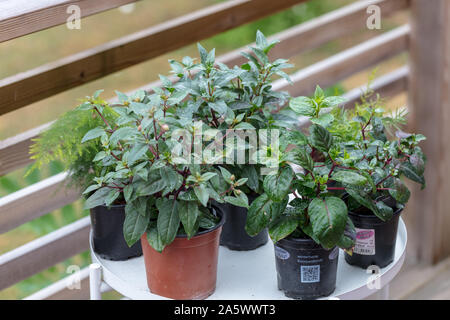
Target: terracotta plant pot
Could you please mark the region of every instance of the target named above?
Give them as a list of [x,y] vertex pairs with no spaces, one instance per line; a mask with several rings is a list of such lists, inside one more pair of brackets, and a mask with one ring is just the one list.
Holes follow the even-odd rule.
[[185,237],[179,236],[160,253],[153,249],[149,244],[145,234],[141,238],[141,242],[143,250],[148,286],[151,292],[158,295],[174,299],[204,299],[211,295],[215,290],[216,286],[219,243],[220,235],[224,221],[224,216],[222,215],[221,221],[215,228],[200,232],[189,240]]

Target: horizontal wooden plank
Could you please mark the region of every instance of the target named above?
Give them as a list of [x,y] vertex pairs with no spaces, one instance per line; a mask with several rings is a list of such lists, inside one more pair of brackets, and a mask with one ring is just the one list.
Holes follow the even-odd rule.
[[373,66],[382,61],[405,51],[408,47],[409,34],[410,30],[409,26],[405,25],[383,34],[314,64],[295,73],[290,77],[295,84],[291,85],[285,80],[281,79],[273,83],[274,90],[287,90],[293,96],[310,95],[318,84],[322,87],[328,87],[353,74]]
[[[89,286],[89,266],[79,271],[58,281],[43,289],[23,299],[25,300],[88,300],[90,295]],[[71,290],[69,286],[72,288]]]
[[40,132],[48,128],[52,124],[50,122],[22,133],[13,137],[0,141],[0,176],[19,168],[23,167],[33,162],[33,161],[29,156],[29,149],[32,144],[32,140],[36,138]]
[[0,256],[0,290],[8,287],[39,272],[48,268],[71,257],[88,249],[89,243],[90,217],[85,217],[69,225],[63,227],[49,234],[32,241]]
[[249,22],[276,12],[307,0],[230,0],[154,26],[59,60],[13,76],[0,80],[0,115],[11,111],[69,89],[97,79],[152,58]]
[[81,196],[77,190],[66,188],[64,185],[67,177],[67,173],[61,173],[56,175],[15,192],[0,198],[0,234],[8,231],[20,225],[73,202]]
[[[389,98],[408,90],[408,84],[409,68],[408,66],[404,66],[388,73],[375,79],[370,85],[370,89],[378,93],[383,98]],[[356,101],[360,101],[360,97],[363,92],[367,90],[367,84],[360,87],[352,89],[344,94],[343,96],[346,100],[345,107],[352,107]]]
[[89,16],[104,11],[137,1],[138,0],[98,0],[94,1],[88,0],[41,0],[37,1],[23,0],[16,0],[12,1],[0,1],[0,42],[9,40],[58,25],[65,23],[73,11],[66,12],[70,6],[75,5],[79,7],[80,18]]
[[[409,0],[362,0],[350,4],[339,9],[335,10],[306,22],[285,30],[268,38],[271,40],[277,39],[281,42],[272,49],[270,54],[272,58],[290,58],[296,55],[309,50],[314,49],[332,40],[347,36],[366,27],[367,17],[367,8],[372,5],[377,5],[383,18],[389,17],[399,11],[409,7]],[[243,63],[246,59],[239,53],[243,51],[250,52],[247,46],[230,52],[222,56],[220,61],[230,66],[239,65]],[[369,35],[377,36],[376,31]]]

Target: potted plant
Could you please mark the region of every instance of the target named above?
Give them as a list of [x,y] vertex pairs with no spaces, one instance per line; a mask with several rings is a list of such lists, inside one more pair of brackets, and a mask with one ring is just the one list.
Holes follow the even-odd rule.
[[[248,60],[243,65],[230,68],[223,64],[215,61],[215,50],[207,52],[199,43],[198,47],[200,58],[198,63],[190,57],[184,57],[181,62],[170,60],[172,72],[178,78],[175,85],[166,78],[162,77],[164,89],[173,91],[182,98],[188,94],[195,103],[194,118],[211,123],[212,128],[219,130],[225,134],[230,131],[242,133],[242,138],[237,134],[235,138],[251,152],[245,137],[244,130],[250,131],[270,128],[275,121],[281,121],[293,123],[297,119],[289,118],[287,113],[280,113],[280,109],[285,103],[289,97],[288,93],[272,91],[271,83],[274,76],[280,76],[289,80],[288,75],[282,70],[291,67],[285,59],[269,60],[268,53],[279,41],[268,41],[259,30],[256,35],[256,46],[251,48],[252,55],[243,51],[242,55]],[[252,250],[268,242],[268,233],[266,228],[251,238],[245,231],[245,223],[247,215],[247,208],[240,203],[225,202],[217,206],[226,214],[226,221],[223,227],[220,243],[232,250]],[[247,179],[247,183],[242,189],[250,204],[263,192],[262,184],[261,165],[252,161],[248,153],[245,160],[240,163],[236,156],[222,166],[232,173],[232,177],[236,179]]]
[[[113,121],[116,116],[106,101],[100,100],[99,95],[101,91],[97,91],[93,96],[83,99],[81,106],[65,113],[61,116],[46,130],[36,139],[30,149],[34,163],[27,174],[53,161],[60,161],[68,173],[67,187],[79,189],[80,193],[90,185],[92,180],[104,170],[109,171],[113,168],[100,166],[94,159],[102,147],[99,139],[94,139],[84,143],[83,138],[88,132],[103,124],[101,117],[86,109],[86,105],[97,105],[104,109],[102,115],[107,121]],[[93,244],[93,250],[103,258],[110,260],[124,260],[142,255],[142,249],[139,242],[129,248],[121,232],[125,216],[125,205],[123,197],[119,197],[107,206],[101,203],[91,205],[90,214],[92,228]],[[92,192],[88,191],[83,196],[88,197]]]
[[[136,101],[119,92],[119,104],[113,108],[118,115],[112,123],[105,120],[103,126],[89,131],[83,140],[101,138],[102,148],[94,160],[112,171],[104,170],[94,179],[95,183],[85,190],[93,193],[86,202],[87,207],[99,203],[110,204],[122,195],[126,203],[126,216],[122,232],[129,246],[141,240],[144,255],[148,286],[151,292],[166,297],[177,299],[204,299],[215,291],[219,238],[224,218],[212,205],[212,200],[221,203],[226,200],[248,206],[244,193],[238,189],[246,183],[246,179],[234,180],[225,168],[206,163],[202,155],[197,154],[195,150],[203,150],[213,141],[198,138],[198,132],[211,130],[210,123],[195,122],[191,109],[196,102],[174,90],[155,88],[155,93],[148,96],[148,100]],[[101,116],[104,110],[92,105],[88,107]],[[221,158],[224,154],[218,153],[217,157]]]
[[[319,124],[312,124],[308,136],[299,131],[289,131],[281,136],[279,155],[279,169],[264,178],[263,186],[264,192],[250,206],[247,219],[246,230],[251,235],[258,233],[262,229],[268,226],[270,235],[274,242],[276,261],[278,288],[284,292],[286,296],[297,299],[311,299],[329,295],[335,290],[338,255],[338,246],[351,252],[354,241],[354,227],[347,214],[347,205],[341,198],[332,192],[328,182],[346,180],[350,185],[365,183],[365,178],[341,164],[345,155],[341,151],[333,135]],[[293,164],[302,167],[302,171],[295,173],[291,166]],[[296,198],[289,202],[289,192]],[[315,161],[312,155],[317,155],[316,159],[324,159]]]
[[410,196],[410,191],[401,178],[404,177],[425,186],[424,173],[426,159],[418,145],[425,137],[419,134],[408,134],[399,130],[401,125],[406,123],[404,112],[398,111],[392,115],[386,114],[383,108],[383,102],[378,96],[374,98],[372,91],[368,90],[361,97],[361,103],[357,103],[354,109],[348,110],[334,106],[330,109],[326,110],[316,103],[312,103],[308,98],[302,97],[291,100],[291,105],[303,115],[310,117],[313,122],[321,122],[326,125],[336,138],[344,155],[342,164],[352,168],[352,172],[365,178],[365,184],[348,184],[348,181],[340,180],[334,187],[335,192],[344,192],[343,196],[349,209],[349,215],[356,228],[356,243],[352,255],[347,254],[345,258],[348,263],[364,268],[373,265],[384,267],[393,261],[394,257],[398,223],[399,217]]

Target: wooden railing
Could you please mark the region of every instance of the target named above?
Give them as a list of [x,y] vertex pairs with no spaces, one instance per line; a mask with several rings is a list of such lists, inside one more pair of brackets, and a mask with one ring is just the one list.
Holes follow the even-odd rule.
[[[140,31],[22,73],[0,80],[0,115],[13,111],[38,101],[187,45],[295,5],[307,0],[230,0],[186,15]],[[325,88],[354,74],[408,50],[410,46],[411,26],[405,25],[385,33],[372,32],[372,38],[355,46],[307,67],[292,74],[293,85],[288,85],[285,80],[277,80],[273,86],[278,90],[288,90],[293,96],[310,94],[317,83]],[[408,9],[411,2],[424,3],[424,0],[362,0],[271,36],[283,41],[273,50],[272,57],[288,58],[344,36],[350,35],[354,30],[366,28],[368,5],[378,5],[383,18],[396,12]],[[88,249],[89,218],[84,218],[0,256],[0,290]],[[0,42],[8,40],[60,24],[65,22],[67,5],[78,4],[84,17],[134,1],[120,0],[108,1],[104,0],[92,1],[43,0],[32,6],[25,0],[7,2],[10,8],[0,11]],[[6,196],[0,199],[0,232],[3,233],[54,210],[71,203],[79,198],[78,191],[61,188],[67,176],[64,172]],[[31,141],[50,124],[46,124],[0,142],[0,176],[32,163],[28,152]],[[372,88],[385,97],[391,97],[408,90],[409,67],[405,66],[373,81]],[[85,297],[86,291],[68,290],[61,281],[29,298]],[[240,51],[249,50],[245,47],[221,56],[218,60],[230,65],[243,63]],[[355,88],[345,94],[349,105],[358,100],[362,88]],[[83,269],[81,278],[85,287],[87,273]],[[448,9],[444,0],[436,0],[443,6]],[[147,89],[156,86],[157,82],[143,87]],[[415,4],[417,13],[421,4]]]

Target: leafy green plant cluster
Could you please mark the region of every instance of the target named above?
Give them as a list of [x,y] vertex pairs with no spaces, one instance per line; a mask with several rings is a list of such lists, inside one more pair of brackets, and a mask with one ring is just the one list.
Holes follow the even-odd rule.
[[[379,97],[370,100],[366,94],[353,110],[345,110],[340,106],[344,101],[339,97],[327,97],[318,86],[313,97],[299,97],[291,99],[290,106],[298,115],[308,117],[312,123],[309,129],[309,135],[299,132],[292,131],[283,135],[282,140],[279,172],[264,179],[264,193],[250,205],[246,228],[250,235],[256,234],[264,228],[268,226],[272,240],[277,241],[290,235],[298,236],[307,235],[327,249],[336,246],[346,249],[351,249],[354,239],[354,228],[347,214],[348,210],[374,214],[384,221],[391,219],[395,211],[403,208],[409,199],[411,193],[401,178],[404,177],[425,186],[424,172],[426,159],[418,144],[426,138],[422,135],[405,133],[399,130],[392,137],[388,134],[405,122],[402,113],[387,115],[381,107],[382,103]],[[299,165],[303,171],[294,173],[291,164]],[[293,192],[296,198],[288,204],[288,192]]]
[[[347,201],[350,210],[369,211],[384,221],[389,220],[397,209],[401,209],[409,201],[410,191],[401,179],[403,177],[420,184],[424,189],[425,185],[424,173],[426,158],[418,144],[426,138],[422,135],[406,133],[400,130],[402,125],[406,123],[405,114],[402,110],[392,114],[386,114],[383,108],[383,101],[369,89],[361,98],[361,103],[357,103],[353,109],[347,110],[336,105],[327,109],[311,100],[302,97],[291,99],[291,107],[301,115],[308,116],[313,123],[320,123],[332,133],[339,147],[337,151],[343,156],[341,164],[348,167],[352,168],[352,176],[359,175],[360,185],[349,185],[345,179],[337,180],[336,190],[344,190],[348,195]],[[323,94],[315,94],[319,97]],[[316,112],[312,112],[313,108]]]
[[[93,160],[106,168],[115,168],[111,171],[105,169],[84,192],[93,194],[86,200],[85,208],[90,208],[101,205],[112,205],[122,194],[126,202],[126,218],[124,224],[124,238],[130,246],[140,239],[145,232],[152,247],[159,251],[172,242],[178,234],[185,234],[190,239],[198,230],[211,228],[216,225],[217,219],[209,208],[210,199],[220,202],[226,201],[237,203],[239,197],[245,206],[249,203],[244,193],[238,187],[246,183],[246,179],[236,180],[226,169],[204,164],[195,164],[195,161],[177,162],[171,151],[177,147],[178,138],[171,139],[177,130],[183,129],[190,134],[190,147],[197,143],[204,149],[203,141],[195,142],[195,132],[200,129],[192,119],[186,119],[185,109],[175,90],[167,96],[158,91],[150,96],[141,90],[141,97],[133,99],[118,91],[119,104],[113,106],[113,110],[118,116],[112,124],[101,115],[108,105],[99,105],[86,102],[78,108],[85,110],[91,110],[104,119],[104,124],[87,132],[81,141],[85,142],[100,139],[102,148]],[[209,130],[209,124],[201,123],[202,130]]]
[[[182,61],[169,60],[173,74],[178,78],[174,84],[167,77],[161,76],[162,88],[154,89],[169,103],[178,102],[189,96],[183,106],[185,121],[201,120],[211,124],[211,135],[220,130],[225,135],[231,130],[237,131],[265,129],[273,127],[274,123],[283,124],[290,126],[297,122],[295,115],[287,110],[281,110],[290,97],[287,93],[272,90],[272,80],[276,77],[282,77],[289,81],[289,77],[283,70],[293,66],[284,59],[269,60],[268,53],[279,41],[268,41],[262,33],[258,30],[256,34],[256,47],[250,47],[251,53],[241,53],[248,61],[240,66],[229,67],[215,60],[215,49],[208,52],[199,44],[200,62],[190,57],[184,57]],[[246,192],[262,193],[262,177],[259,173],[261,166],[266,163],[251,165],[249,159],[250,155],[253,151],[248,141],[238,135],[236,137],[238,145],[247,150],[245,165],[237,164],[236,154],[228,155],[232,159],[233,165],[223,165],[236,177],[248,178],[248,184],[242,188]]]
[[[48,164],[57,161],[63,164],[63,169],[70,173],[69,185],[75,187],[82,189],[86,188],[90,182],[99,172],[100,168],[92,161],[100,149],[100,145],[95,141],[91,141],[90,143],[82,144],[80,142],[84,135],[90,130],[100,125],[103,121],[97,116],[93,116],[91,112],[77,108],[69,111],[60,116],[55,122],[36,139],[30,148],[31,158],[35,160],[34,164],[30,168],[27,172],[26,176]],[[82,101],[90,101],[97,104],[105,104],[106,102],[96,97],[87,97]],[[104,115],[110,121],[114,120],[114,113],[105,110]]]
[[[280,146],[279,171],[273,174],[266,176],[263,183],[264,193],[255,200],[249,208],[246,226],[247,232],[251,235],[255,235],[268,226],[271,239],[276,242],[292,234],[297,237],[309,236],[317,243],[326,248],[332,248],[336,246],[350,250],[354,243],[354,227],[347,214],[347,205],[342,199],[330,190],[329,184],[332,180],[336,181],[346,177],[350,184],[359,184],[350,168],[341,165],[342,160],[338,145],[332,133],[318,123],[313,123],[309,129],[309,136],[299,131],[290,131],[282,135]],[[338,97],[325,97],[322,90],[318,88],[313,98],[303,97],[297,100],[291,100],[291,108],[295,111],[301,110],[303,114],[311,116],[320,114],[317,109],[324,107],[331,107],[343,101]],[[295,172],[291,164],[303,167],[303,171]],[[289,202],[289,193],[293,194],[296,198]],[[303,102],[305,106],[298,104]]]

